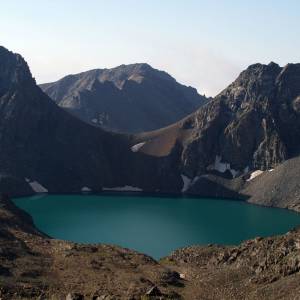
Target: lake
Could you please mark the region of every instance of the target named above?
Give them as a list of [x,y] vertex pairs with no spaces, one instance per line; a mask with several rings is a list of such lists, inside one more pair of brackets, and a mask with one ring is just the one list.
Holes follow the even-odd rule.
[[101,243],[114,244],[137,250],[152,256],[157,259],[167,255],[173,250],[181,247],[198,244],[202,245],[211,243],[224,244],[237,244],[244,240],[260,236],[266,236],[284,233],[296,226],[300,225],[300,214],[282,209],[268,208],[247,204],[243,202],[218,199],[206,199],[136,196],[131,195],[44,195],[14,199],[15,204],[30,214],[39,229],[52,237],[67,240],[83,243]]

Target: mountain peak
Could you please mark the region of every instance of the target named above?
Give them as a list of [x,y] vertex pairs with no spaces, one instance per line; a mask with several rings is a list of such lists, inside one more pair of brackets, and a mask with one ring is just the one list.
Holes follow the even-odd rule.
[[94,125],[100,126],[110,130],[132,133],[157,129],[168,125],[175,122],[191,113],[207,101],[207,99],[197,93],[196,89],[182,85],[166,72],[155,69],[147,63],[134,63],[136,64],[121,65],[111,69],[96,69],[81,73],[67,76],[57,82],[41,85],[41,87],[57,104],[83,120]]
[[276,63],[272,61],[268,64],[266,64],[256,63],[251,65],[244,71],[241,74],[245,73],[250,74],[248,73],[253,73],[257,75],[258,73],[262,73],[275,72],[279,73],[282,68]]
[[23,57],[19,54],[14,53],[8,50],[4,47],[0,46],[0,59],[1,63],[0,68],[0,96],[4,94],[10,90],[12,86],[17,84],[20,85],[31,85],[31,86],[36,84],[34,79],[31,74],[30,70],[26,62]]

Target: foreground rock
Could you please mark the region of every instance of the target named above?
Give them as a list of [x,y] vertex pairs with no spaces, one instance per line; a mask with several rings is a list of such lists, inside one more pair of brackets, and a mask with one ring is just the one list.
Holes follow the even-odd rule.
[[282,236],[266,238],[258,238],[244,242],[240,246],[232,247],[225,247],[212,245],[203,247],[195,246],[177,250],[164,260],[164,263],[170,265],[174,269],[184,274],[185,280],[185,285],[184,294],[187,299],[299,299],[300,291],[300,230],[294,230]]
[[169,256],[158,262],[147,256],[128,249],[107,245],[83,245],[49,238],[34,227],[30,216],[14,206],[11,201],[6,198],[1,198],[0,206],[0,298],[5,299],[133,299],[272,299],[296,299],[300,293],[300,230],[294,230],[283,236],[268,238],[259,238],[248,241],[236,247],[226,247],[211,245],[202,247],[198,246],[189,247],[175,251]]

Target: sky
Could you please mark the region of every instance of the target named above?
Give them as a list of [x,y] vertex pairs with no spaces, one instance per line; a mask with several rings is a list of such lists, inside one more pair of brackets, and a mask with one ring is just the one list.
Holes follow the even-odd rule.
[[217,0],[80,0],[8,0],[1,2],[0,19],[0,45],[20,54],[26,59],[38,83],[55,81],[66,75],[97,68],[108,68],[130,63],[145,62],[172,75],[179,82],[197,88],[199,93],[214,96],[222,90],[236,78],[241,71],[251,64],[259,62],[263,63],[276,62],[281,65],[300,61],[300,1],[296,0]]

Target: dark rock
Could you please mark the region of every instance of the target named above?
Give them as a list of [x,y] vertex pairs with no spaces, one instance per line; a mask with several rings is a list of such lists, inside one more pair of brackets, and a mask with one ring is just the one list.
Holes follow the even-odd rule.
[[84,300],[84,296],[82,294],[76,293],[70,293],[66,296],[66,300]]
[[174,271],[167,271],[163,273],[162,272],[161,279],[161,283],[164,284],[168,284],[178,286],[182,286],[183,284],[180,280],[180,274],[178,272]]
[[9,269],[5,267],[0,265],[0,276],[10,276],[11,274],[10,270]]
[[156,286],[154,286],[150,288],[146,293],[147,296],[162,296],[162,294],[158,287]]

